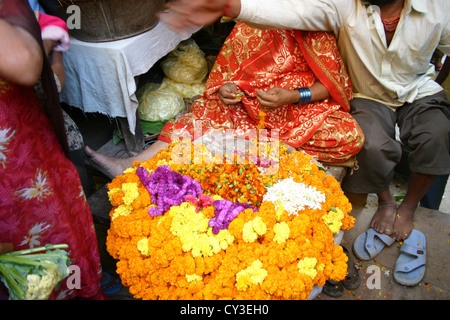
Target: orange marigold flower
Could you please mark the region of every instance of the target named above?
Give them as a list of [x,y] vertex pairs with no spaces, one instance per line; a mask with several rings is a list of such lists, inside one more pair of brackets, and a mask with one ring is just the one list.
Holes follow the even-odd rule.
[[[117,271],[124,285],[129,287],[132,294],[138,299],[308,299],[314,285],[322,286],[327,279],[340,280],[345,277],[347,258],[341,247],[334,244],[333,234],[325,223],[322,217],[335,207],[344,213],[341,229],[346,230],[353,226],[355,219],[350,215],[351,205],[335,180],[317,167],[309,156],[300,152],[288,154],[285,147],[279,147],[279,170],[272,174],[264,174],[256,164],[239,154],[228,155],[226,163],[212,161],[204,147],[195,148],[183,142],[172,142],[168,147],[160,151],[151,159],[141,162],[134,162],[133,166],[108,184],[109,196],[113,207],[110,213],[111,223],[106,242],[108,252],[117,260]],[[214,203],[197,211],[203,219],[182,220],[181,206],[163,215],[155,217],[148,215],[148,209],[153,205],[149,193],[136,174],[136,168],[141,166],[152,172],[161,164],[166,164],[173,170],[198,181],[204,194],[219,199],[249,203],[258,210],[247,209],[238,214],[229,224],[226,233],[213,234],[210,227],[203,222],[216,216]],[[325,195],[326,199],[318,209],[305,208],[291,215],[262,198],[268,189],[278,181],[288,178],[314,187]],[[184,251],[182,239],[178,233],[191,237],[190,242],[194,247],[202,245],[202,250],[207,250],[205,239],[211,241],[210,248],[221,248],[208,256],[194,256],[191,250]],[[171,161],[174,148],[183,152],[183,159],[199,159],[195,152],[201,151],[208,163],[180,162]],[[250,224],[257,234],[255,241],[246,241],[244,229]],[[309,262],[301,267],[304,272],[299,272],[298,264],[301,260]],[[248,269],[255,261],[259,261],[256,270]],[[261,145],[257,142],[256,147],[270,147],[270,143]],[[177,228],[172,228],[172,223],[178,223]],[[238,273],[240,286],[238,291],[237,280]],[[175,212],[179,213],[178,219],[174,219]],[[189,233],[182,231],[184,224]],[[246,160],[242,163],[232,162],[238,160]],[[261,126],[265,116],[261,114]],[[246,283],[251,284],[247,289]]]

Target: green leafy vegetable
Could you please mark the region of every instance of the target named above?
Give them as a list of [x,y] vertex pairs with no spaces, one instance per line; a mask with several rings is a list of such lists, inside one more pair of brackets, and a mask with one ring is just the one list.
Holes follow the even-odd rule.
[[0,266],[1,280],[8,289],[10,300],[46,300],[61,281],[70,274],[69,268],[70,262],[67,251],[63,250],[69,247],[65,244],[60,244],[56,245],[47,245],[42,247],[10,252],[0,256]]

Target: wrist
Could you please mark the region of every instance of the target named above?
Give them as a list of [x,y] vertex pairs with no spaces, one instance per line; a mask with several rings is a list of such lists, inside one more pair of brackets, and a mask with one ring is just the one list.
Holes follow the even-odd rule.
[[299,93],[299,98],[298,102],[294,103],[294,105],[301,105],[306,104],[310,102],[312,97],[311,91],[309,88],[303,87],[293,89]]

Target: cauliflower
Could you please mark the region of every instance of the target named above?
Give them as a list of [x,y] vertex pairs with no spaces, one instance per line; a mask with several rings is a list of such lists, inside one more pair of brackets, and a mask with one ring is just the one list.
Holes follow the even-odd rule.
[[45,269],[43,275],[35,274],[27,274],[27,284],[26,291],[24,295],[24,300],[47,300],[53,290],[59,282],[60,278],[59,274],[56,269]]
[[[41,247],[6,253],[0,256],[0,271],[1,279],[9,291],[9,298],[12,300],[47,300],[59,282],[70,274],[68,267],[70,263],[67,251],[61,249],[69,247],[65,244],[58,245],[48,245]],[[47,251],[43,253],[38,253],[41,251]]]

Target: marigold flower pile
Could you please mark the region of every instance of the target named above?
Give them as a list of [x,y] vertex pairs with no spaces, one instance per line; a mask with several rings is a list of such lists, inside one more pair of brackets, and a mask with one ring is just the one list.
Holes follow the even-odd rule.
[[107,238],[107,250],[117,261],[117,271],[123,283],[137,299],[308,299],[314,285],[323,286],[328,279],[339,281],[344,279],[347,271],[347,258],[341,246],[334,244],[334,234],[354,226],[354,218],[349,215],[352,206],[341,190],[338,182],[315,164],[310,157],[300,152],[288,154],[285,148],[280,147],[278,169],[270,175],[264,174],[258,166],[247,159],[244,163],[226,161],[219,163],[210,160],[215,158],[203,147],[201,154],[205,161],[199,161],[193,145],[177,142],[162,150],[152,159],[136,163],[108,185],[108,196],[113,207],[110,213],[111,223]]

